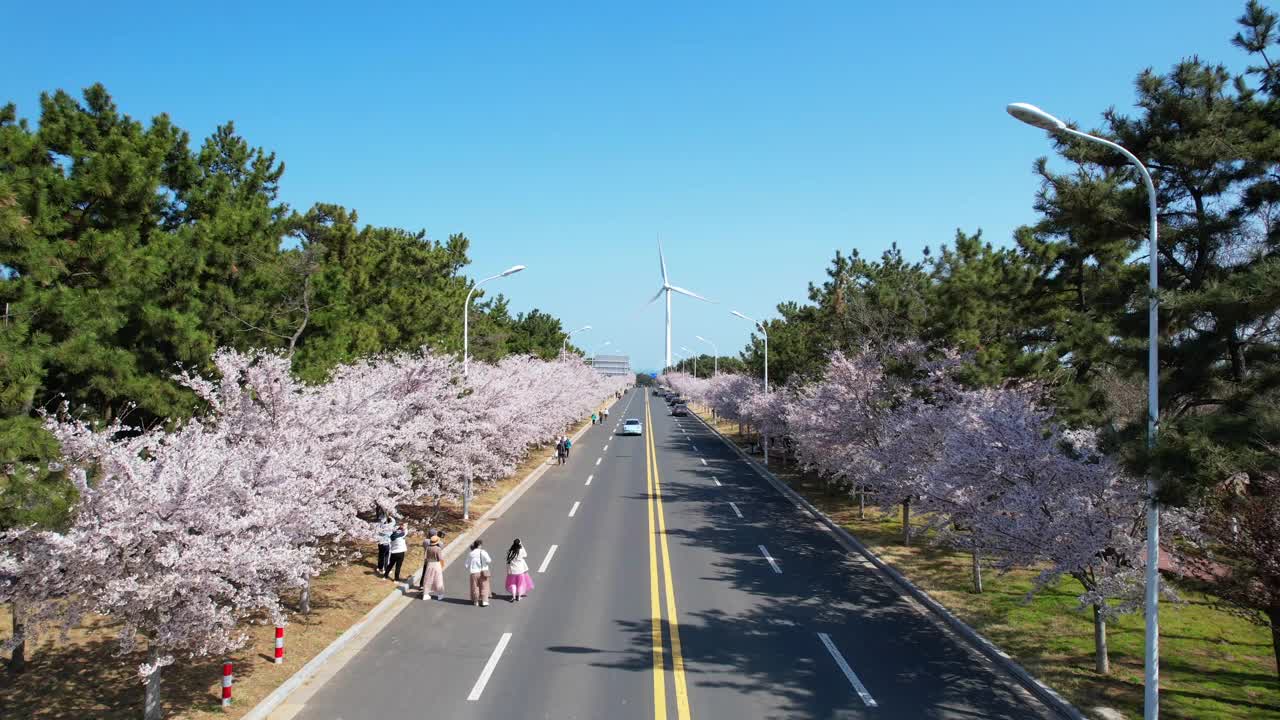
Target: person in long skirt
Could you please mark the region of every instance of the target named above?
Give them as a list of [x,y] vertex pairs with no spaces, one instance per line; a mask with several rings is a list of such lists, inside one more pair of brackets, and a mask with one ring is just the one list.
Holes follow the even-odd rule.
[[511,602],[517,602],[531,590],[535,587],[529,573],[529,568],[527,560],[528,553],[518,538],[514,541],[507,554],[507,575],[505,584],[506,588],[511,595]]
[[470,574],[470,589],[471,599],[474,605],[484,607],[488,606],[490,578],[490,569],[492,560],[488,553],[483,549],[481,540],[477,539],[472,545],[467,558],[467,568]]
[[425,559],[422,580],[423,600],[434,598],[443,600],[444,574],[443,576],[444,564],[443,544],[439,536],[433,535],[425,541]]

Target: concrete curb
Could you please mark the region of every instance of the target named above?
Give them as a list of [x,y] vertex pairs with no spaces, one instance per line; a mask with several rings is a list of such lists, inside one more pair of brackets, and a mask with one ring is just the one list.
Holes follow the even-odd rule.
[[[358,650],[383,628],[402,610],[415,600],[408,595],[410,585],[420,581],[421,569],[411,575],[409,585],[400,584],[373,608],[244,715],[242,720],[265,720],[280,717],[272,715],[295,693],[302,689],[304,685],[324,672],[326,681],[346,664]],[[497,503],[473,522],[471,526],[445,546],[445,559],[447,564],[457,559],[475,538],[482,534],[539,479],[554,465],[545,461],[532,471]],[[575,442],[592,427],[589,423],[571,437]],[[299,704],[283,716],[290,717],[301,708]],[[351,648],[352,643],[359,640],[359,647]],[[343,657],[335,657],[350,649]]]
[[817,518],[830,529],[847,549],[863,556],[891,579],[905,593],[927,608],[953,631],[995,664],[1002,668],[1040,701],[1063,717],[1072,720],[1086,720],[1085,716],[1060,694],[1034,676],[1006,653],[889,565],[837,523],[741,449],[697,413],[692,414],[785,497],[793,501],[799,508]]

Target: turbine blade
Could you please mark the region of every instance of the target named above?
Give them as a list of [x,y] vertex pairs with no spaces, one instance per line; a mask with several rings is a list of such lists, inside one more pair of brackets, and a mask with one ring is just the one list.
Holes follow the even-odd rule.
[[669,290],[682,294],[710,303],[716,303],[716,301],[711,300],[691,291],[675,286],[670,286]]
[[665,287],[663,287],[642,307],[646,307],[652,304],[661,298],[662,294],[668,289]]
[[669,285],[668,274],[661,242],[659,237],[658,241],[660,258],[660,262],[663,281],[664,286]]

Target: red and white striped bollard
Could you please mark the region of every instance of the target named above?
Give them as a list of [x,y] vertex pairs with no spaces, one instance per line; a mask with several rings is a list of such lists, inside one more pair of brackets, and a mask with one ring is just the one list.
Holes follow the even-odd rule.
[[279,664],[283,663],[284,657],[284,627],[278,625],[275,629],[275,647],[274,660],[275,664]]
[[222,686],[222,707],[225,709],[230,707],[232,703],[233,663],[227,660],[223,665]]

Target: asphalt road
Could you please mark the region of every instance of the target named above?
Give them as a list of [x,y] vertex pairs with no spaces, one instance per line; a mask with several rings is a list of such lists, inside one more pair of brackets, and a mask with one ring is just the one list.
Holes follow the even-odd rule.
[[[868,562],[848,555],[828,532],[781,496],[695,418],[671,418],[662,400],[635,389],[615,404],[608,424],[591,428],[574,446],[568,465],[552,468],[494,525],[483,540],[495,562],[494,599],[488,608],[475,608],[467,598],[468,578],[460,561],[446,568],[446,600],[416,601],[367,644],[295,717],[305,720],[396,718],[594,719],[879,718],[911,719],[1052,718],[1053,714],[896,591]],[[503,586],[505,549],[516,536],[528,547],[536,589],[520,603],[510,604]],[[645,437],[615,436],[618,424],[631,416],[645,421]]]

